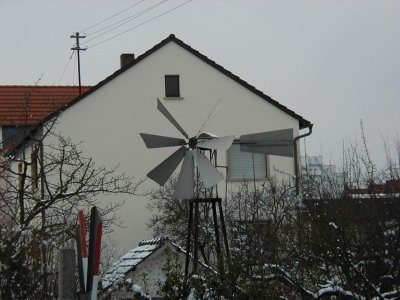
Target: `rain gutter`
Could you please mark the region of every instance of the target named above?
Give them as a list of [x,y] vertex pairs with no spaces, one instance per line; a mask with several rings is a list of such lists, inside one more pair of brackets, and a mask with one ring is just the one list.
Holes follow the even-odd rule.
[[298,151],[297,150],[297,141],[302,138],[306,137],[312,134],[312,132],[313,124],[309,124],[308,129],[309,127],[309,132],[298,136],[294,138],[293,142],[294,144],[294,159],[295,175],[296,193],[296,195],[299,195],[300,193],[299,173]]

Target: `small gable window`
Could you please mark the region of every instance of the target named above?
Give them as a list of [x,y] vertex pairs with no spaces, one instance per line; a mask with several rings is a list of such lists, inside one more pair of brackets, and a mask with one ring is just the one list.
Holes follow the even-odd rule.
[[180,90],[179,79],[179,75],[165,75],[165,97],[168,98],[179,98],[180,96]]

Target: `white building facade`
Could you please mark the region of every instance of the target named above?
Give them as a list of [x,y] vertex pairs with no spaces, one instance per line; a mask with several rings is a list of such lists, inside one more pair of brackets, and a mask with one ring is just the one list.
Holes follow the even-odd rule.
[[[220,108],[205,130],[218,136],[233,135],[237,138],[245,134],[293,128],[293,136],[297,137],[301,129],[307,129],[311,123],[231,73],[171,34],[170,36],[114,73],[59,111],[59,116],[53,130],[65,137],[70,137],[82,150],[85,156],[90,156],[99,164],[111,168],[118,165],[118,172],[122,172],[139,180],[146,178],[146,174],[173,152],[175,148],[147,149],[139,134],[146,133],[182,138],[182,136],[156,108],[158,98],[171,113],[190,136],[194,136],[207,118],[215,105],[219,100]],[[242,156],[237,150],[229,155],[225,152],[218,153],[219,171],[226,177],[227,183],[223,181],[219,185],[220,192],[224,193],[227,186],[230,191],[245,178],[262,181],[274,176],[281,178],[283,173],[295,175],[295,162],[293,157],[268,156],[261,154]],[[104,197],[101,201],[127,201],[119,212],[125,228],[115,228],[115,237],[121,250],[133,248],[138,242],[151,236],[146,225],[151,214],[147,207],[149,196],[125,197],[121,196]],[[148,178],[138,192],[145,194],[159,186]],[[242,159],[246,167],[229,166]]]

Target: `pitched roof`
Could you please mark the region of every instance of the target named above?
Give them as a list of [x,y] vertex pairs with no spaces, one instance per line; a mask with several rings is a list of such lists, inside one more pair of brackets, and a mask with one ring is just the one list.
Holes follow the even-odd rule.
[[[126,254],[122,256],[119,260],[111,265],[102,278],[100,283],[103,290],[107,290],[113,286],[116,286],[120,283],[124,281],[127,273],[135,270],[137,266],[143,262],[149,257],[154,254],[157,250],[168,244],[178,253],[180,253],[185,256],[187,252],[180,246],[174,242],[171,238],[167,237],[159,237],[154,239],[144,240],[139,243],[138,247],[131,250]],[[203,262],[199,260],[199,264],[207,270],[211,272],[216,273],[212,268]],[[191,253],[190,255],[190,259],[194,259]]]
[[[27,139],[34,135],[37,130],[45,123],[61,113],[71,106],[80,101],[118,76],[122,73],[131,68],[170,42],[174,42],[208,64],[216,69],[259,96],[266,101],[298,120],[300,129],[306,128],[313,124],[302,117],[254,87],[236,75],[235,75],[217,63],[185,43],[181,39],[176,38],[174,34],[172,34],[132,61],[116,71],[112,74],[79,96],[60,108],[49,115],[36,125],[27,137]],[[26,141],[22,141],[22,143],[16,146],[12,151],[16,151]]]
[[223,67],[179,39],[178,40],[173,33],[138,57],[103,80],[101,81],[87,92],[78,97],[65,106],[61,108],[47,119],[50,119],[56,115],[87,96],[99,88],[103,86],[125,71],[133,67],[138,63],[152,54],[170,42],[174,42],[194,55],[206,63],[215,68],[241,85],[262,98],[266,101],[292,116],[299,121],[299,128],[302,129],[310,126],[311,122],[305,119],[277,101],[273,99],[245,81],[238,76],[232,73]]
[[[9,85],[0,86],[0,125],[26,125],[30,126],[36,124],[65,105],[66,105],[79,95],[79,87],[75,86],[31,86]],[[91,87],[89,86],[82,87],[82,92],[88,91]]]
[[164,237],[149,240],[145,240],[139,243],[138,247],[131,250],[126,254],[119,259],[119,261],[115,262],[105,274],[101,281],[101,285],[103,289],[108,289],[110,286],[115,285],[124,280],[127,273],[134,270],[135,268],[147,258],[153,254],[167,242],[171,243],[177,250],[184,252],[182,248],[173,243],[171,239]]

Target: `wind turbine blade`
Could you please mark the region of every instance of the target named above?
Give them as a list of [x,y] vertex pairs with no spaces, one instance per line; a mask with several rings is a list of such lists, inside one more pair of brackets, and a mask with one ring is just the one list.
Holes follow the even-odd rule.
[[180,199],[192,199],[194,195],[194,163],[193,159],[192,150],[187,150],[185,154],[184,160],[181,169],[175,188],[174,194],[175,198]]
[[182,146],[182,147],[172,154],[151,171],[147,174],[148,177],[162,186],[163,186],[172,174],[184,157],[187,150],[186,148]]
[[203,153],[200,152],[200,150],[196,149],[196,151],[193,151],[193,156],[197,166],[199,173],[200,176],[206,188],[209,188],[217,184],[217,183],[223,179],[223,177],[214,166]]
[[221,99],[219,99],[212,109],[206,120],[204,121],[197,134],[196,133],[196,138],[203,132],[206,127],[212,120],[215,116],[219,110],[221,106],[220,103],[221,103]]
[[150,134],[142,133],[140,133],[141,136],[146,145],[147,148],[158,148],[167,147],[178,146],[182,146],[186,144],[186,142],[184,139],[169,137]]
[[235,137],[236,136],[231,135],[231,136],[220,137],[198,141],[197,145],[199,148],[203,148],[217,150],[228,150],[232,144]]
[[189,139],[188,135],[184,130],[174,118],[169,112],[166,108],[157,97],[157,107],[160,112],[177,128],[187,139]]
[[274,142],[278,142],[282,141],[283,143],[287,142],[289,143],[293,143],[293,130],[294,129],[290,128],[288,129],[284,129],[272,131],[263,132],[248,134],[240,136],[240,142],[242,143],[249,142],[262,143],[266,143],[271,141]]
[[291,129],[286,129],[273,131],[256,133],[244,135],[240,136],[240,147],[241,151],[248,152],[261,153],[271,155],[283,156],[288,157],[293,157],[294,146],[293,145],[293,129],[289,128]]

